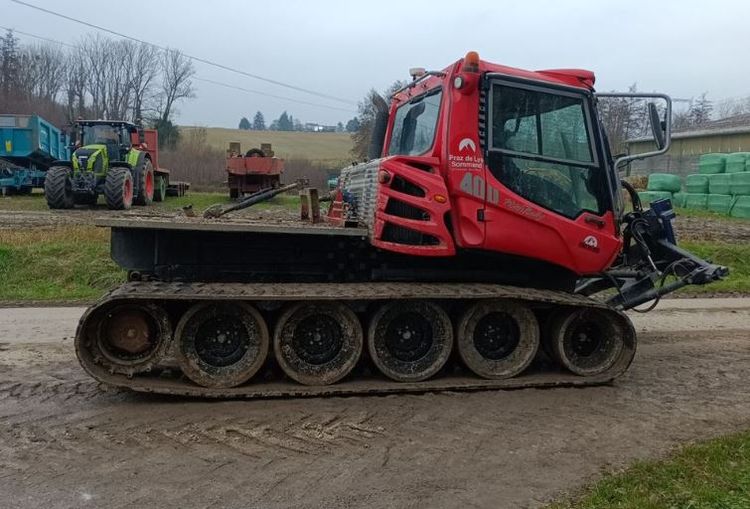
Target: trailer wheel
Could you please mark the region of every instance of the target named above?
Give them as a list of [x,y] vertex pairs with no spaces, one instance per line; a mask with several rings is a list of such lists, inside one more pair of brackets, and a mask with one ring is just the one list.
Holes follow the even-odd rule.
[[136,196],[134,200],[134,204],[144,206],[149,205],[154,201],[155,189],[155,178],[153,166],[150,160],[146,158],[144,165],[139,174]]
[[439,305],[425,301],[394,301],[381,307],[373,317],[368,330],[368,349],[373,362],[382,373],[393,380],[401,382],[414,382],[426,380],[436,374],[444,365],[448,359],[452,349],[453,337],[451,322],[446,312]]
[[129,169],[124,167],[114,167],[109,170],[106,177],[104,191],[106,202],[109,209],[114,210],[125,210],[131,208],[133,201],[133,182],[132,175]]
[[47,172],[44,185],[45,195],[49,208],[54,209],[69,209],[74,207],[74,197],[70,175],[70,168],[59,166],[50,168]]
[[204,387],[217,388],[226,388],[238,386],[250,379],[262,366],[267,356],[269,344],[269,333],[265,322],[259,312],[253,307],[243,302],[210,302],[197,304],[190,308],[180,320],[175,331],[175,355],[178,363],[184,374],[195,383]]
[[274,346],[276,359],[285,373],[297,382],[307,385],[326,385],[334,383],[345,377],[356,365],[363,349],[363,334],[359,321],[353,311],[343,304],[323,302],[321,303],[297,303],[288,308],[279,319],[274,336]]
[[478,376],[488,379],[500,379],[509,378],[517,375],[527,368],[534,358],[538,349],[540,333],[537,320],[533,312],[526,306],[518,302],[498,300],[481,302],[472,305],[463,315],[457,327],[457,345],[460,356],[466,366]]
[[166,178],[162,176],[156,176],[155,181],[155,187],[153,199],[154,202],[163,202],[166,197],[166,189],[167,187],[166,182]]

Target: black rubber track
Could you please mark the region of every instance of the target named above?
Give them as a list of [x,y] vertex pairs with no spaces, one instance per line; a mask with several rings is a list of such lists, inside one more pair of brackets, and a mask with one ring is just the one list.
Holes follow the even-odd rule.
[[[84,313],[79,324],[75,342],[76,352],[82,366],[92,377],[106,384],[135,391],[209,398],[236,398],[301,397],[355,394],[376,394],[459,390],[516,389],[532,387],[585,386],[609,383],[627,370],[635,354],[636,336],[630,320],[623,314],[594,299],[561,292],[489,284],[439,283],[336,283],[326,284],[282,283],[216,284],[194,283],[129,282],[112,291]],[[251,383],[229,388],[202,387],[181,376],[168,355],[151,372],[130,377],[116,373],[100,362],[91,347],[95,342],[91,335],[102,313],[114,307],[130,303],[154,304],[169,310],[173,322],[191,306],[200,303],[229,301],[252,303],[267,316],[270,324],[287,303],[330,300],[344,303],[359,314],[361,322],[365,323],[373,310],[390,301],[412,302],[416,300],[427,300],[449,309],[454,317],[474,302],[493,299],[512,300],[525,303],[543,317],[556,310],[596,309],[617,325],[622,334],[623,348],[615,363],[607,370],[592,376],[578,376],[539,358],[525,371],[516,377],[499,380],[482,379],[471,373],[458,362],[450,363],[432,379],[416,382],[397,382],[388,380],[364,359],[345,380],[331,385],[304,386],[278,375],[279,368],[268,361]]]
[[70,178],[71,169],[65,167],[57,166],[49,169],[46,174],[44,189],[46,201],[50,209],[72,209],[75,203]]

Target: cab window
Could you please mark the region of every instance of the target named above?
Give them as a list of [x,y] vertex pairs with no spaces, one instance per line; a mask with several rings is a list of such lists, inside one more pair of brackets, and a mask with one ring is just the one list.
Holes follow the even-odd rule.
[[432,147],[436,133],[442,92],[440,88],[417,97],[402,105],[396,110],[390,143],[387,155],[422,155]]
[[589,118],[584,94],[502,82],[492,82],[490,89],[490,110],[489,149],[488,166],[492,174],[515,193],[548,209],[573,219],[584,211],[602,213],[606,202],[603,175],[598,166],[593,148]]

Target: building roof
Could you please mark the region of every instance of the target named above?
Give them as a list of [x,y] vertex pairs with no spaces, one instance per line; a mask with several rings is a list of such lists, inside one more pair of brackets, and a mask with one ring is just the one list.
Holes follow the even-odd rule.
[[[686,130],[677,130],[672,132],[672,139],[683,139],[714,136],[719,136],[750,133],[750,114],[742,114],[708,122],[697,128],[690,128]],[[653,141],[653,137],[642,137],[626,140],[626,143],[635,143]]]

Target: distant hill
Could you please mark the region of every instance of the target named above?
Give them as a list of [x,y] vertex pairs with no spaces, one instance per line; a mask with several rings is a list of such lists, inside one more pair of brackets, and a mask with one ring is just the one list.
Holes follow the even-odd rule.
[[[286,132],[278,131],[257,131],[221,128],[206,128],[208,144],[222,150],[227,150],[230,141],[237,141],[241,143],[242,150],[246,151],[251,148],[259,148],[261,143],[271,143],[276,156],[288,159],[302,158],[321,163],[346,163],[352,159],[350,152],[353,144],[349,133]],[[187,131],[196,127],[181,126],[180,130]]]

